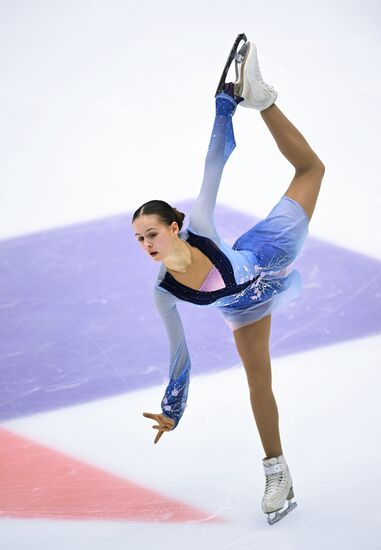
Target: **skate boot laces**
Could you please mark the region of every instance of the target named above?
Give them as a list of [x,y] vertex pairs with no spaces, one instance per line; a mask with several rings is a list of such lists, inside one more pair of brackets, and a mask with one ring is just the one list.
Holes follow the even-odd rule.
[[259,65],[258,61],[256,62],[254,73],[255,75],[255,79],[260,82],[262,86],[267,92],[271,93],[275,91],[274,87],[266,83],[263,79]]
[[280,461],[276,458],[272,458],[265,462],[264,463],[264,469],[266,478],[265,487],[265,498],[270,498],[282,492],[287,484],[288,480],[288,474],[286,462]]
[[266,498],[270,498],[277,495],[284,490],[287,483],[287,477],[288,477],[286,472],[280,472],[282,473],[267,474],[266,479],[265,490]]

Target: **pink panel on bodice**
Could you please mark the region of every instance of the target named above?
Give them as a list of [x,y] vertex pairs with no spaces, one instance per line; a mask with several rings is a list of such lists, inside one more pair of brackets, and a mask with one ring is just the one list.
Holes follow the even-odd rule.
[[218,290],[224,288],[225,288],[225,284],[217,268],[214,266],[212,270],[209,272],[200,289],[198,290],[203,291],[211,291]]

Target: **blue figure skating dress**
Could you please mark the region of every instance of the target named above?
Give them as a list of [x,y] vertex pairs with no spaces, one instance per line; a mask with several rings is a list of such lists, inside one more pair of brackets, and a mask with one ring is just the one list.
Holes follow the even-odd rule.
[[236,146],[232,122],[237,105],[235,99],[223,91],[216,98],[216,114],[205,163],[204,175],[200,193],[191,210],[188,227],[179,233],[179,237],[200,250],[209,258],[214,266],[199,290],[194,290],[177,281],[167,270],[162,262],[153,290],[154,299],[158,311],[165,325],[169,340],[170,351],[169,380],[161,405],[163,414],[173,419],[176,427],[186,407],[190,377],[191,361],[181,320],[176,305],[179,300],[189,302],[201,307],[217,307],[229,327],[232,331],[258,320],[300,295],[302,278],[297,270],[291,269],[291,265],[298,255],[308,233],[309,220],[303,208],[291,198],[283,196],[266,217],[242,235],[230,246],[220,238],[214,223],[214,212],[217,195],[225,163]]

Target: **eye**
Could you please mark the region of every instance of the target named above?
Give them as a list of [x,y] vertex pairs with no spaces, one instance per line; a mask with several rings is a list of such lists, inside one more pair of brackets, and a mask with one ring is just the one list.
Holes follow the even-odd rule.
[[[156,233],[153,233],[149,234],[150,239],[151,238],[153,238],[157,235]],[[141,242],[142,239],[143,241],[143,237],[139,237],[137,240],[139,241],[137,242]]]

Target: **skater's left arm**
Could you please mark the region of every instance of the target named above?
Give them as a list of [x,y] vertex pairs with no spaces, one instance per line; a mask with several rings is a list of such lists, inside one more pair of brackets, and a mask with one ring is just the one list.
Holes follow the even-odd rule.
[[176,428],[185,410],[188,394],[190,378],[191,361],[185,338],[183,327],[176,305],[177,299],[172,295],[166,291],[154,286],[154,300],[158,311],[164,323],[169,340],[170,348],[169,382],[166,388],[164,396],[161,403],[162,414],[156,415],[144,412],[144,416],[157,420],[158,424],[155,428],[160,430],[155,440],[155,444],[162,434],[161,432]]

